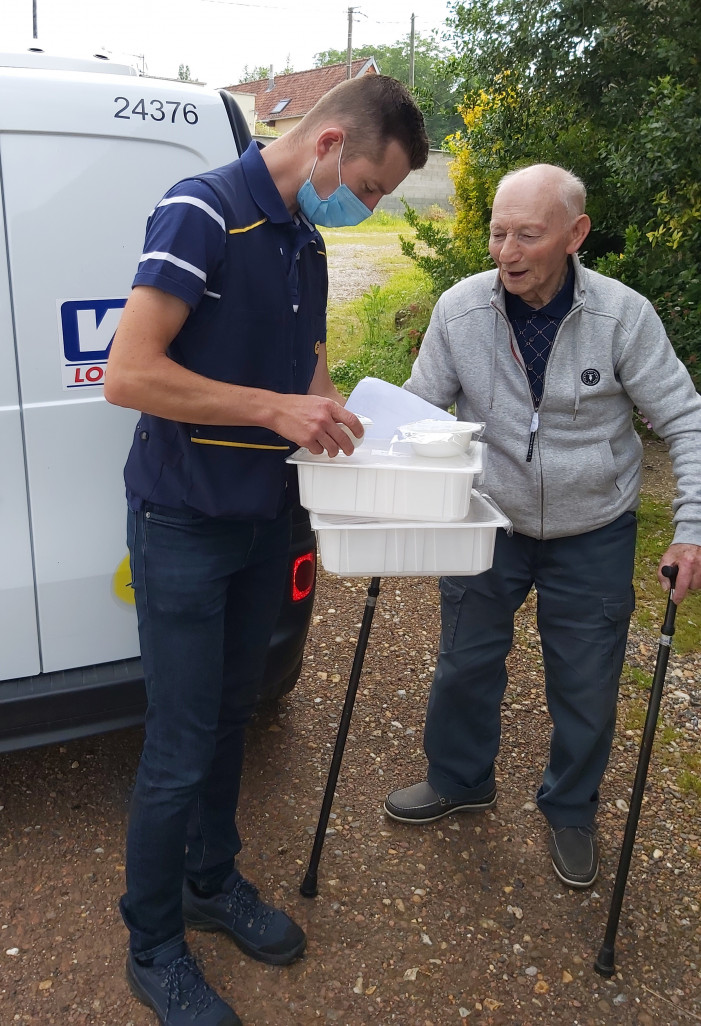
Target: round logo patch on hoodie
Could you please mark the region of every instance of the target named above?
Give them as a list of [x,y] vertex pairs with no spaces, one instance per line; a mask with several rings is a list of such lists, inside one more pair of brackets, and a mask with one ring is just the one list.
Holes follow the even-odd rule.
[[588,386],[595,386],[600,380],[600,373],[594,368],[584,369],[581,375],[581,381]]

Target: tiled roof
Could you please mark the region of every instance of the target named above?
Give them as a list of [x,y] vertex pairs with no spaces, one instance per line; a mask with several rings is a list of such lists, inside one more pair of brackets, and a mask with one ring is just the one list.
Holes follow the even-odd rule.
[[[269,89],[269,78],[227,86],[227,91],[254,94],[256,98],[256,119],[261,122],[303,117],[319,99],[335,86],[346,79],[347,64],[343,63],[299,72],[274,76],[273,88]],[[358,77],[367,73],[377,73],[378,69],[373,58],[358,58],[351,63],[351,77]],[[273,107],[285,100],[290,100],[279,113],[273,114]]]

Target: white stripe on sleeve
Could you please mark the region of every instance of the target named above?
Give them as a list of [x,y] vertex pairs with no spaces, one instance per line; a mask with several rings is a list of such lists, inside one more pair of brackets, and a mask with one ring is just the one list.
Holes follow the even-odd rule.
[[157,207],[178,203],[189,204],[201,209],[206,213],[220,226],[223,231],[226,228],[224,219],[209,205],[205,202],[197,197],[183,196],[176,196],[161,200]]
[[149,260],[166,261],[171,263],[178,267],[191,273],[206,283],[207,278],[205,272],[191,264],[174,256],[167,252],[153,251],[155,252],[144,253],[140,259],[139,264]]

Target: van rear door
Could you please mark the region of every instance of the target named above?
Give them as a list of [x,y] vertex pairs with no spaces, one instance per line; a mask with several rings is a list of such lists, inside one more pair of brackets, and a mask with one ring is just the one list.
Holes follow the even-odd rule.
[[0,669],[5,677],[33,675],[39,671],[40,665],[30,537],[24,454],[15,351],[13,341],[12,314],[1,206],[0,204],[0,530],[0,628],[2,639],[0,647]]

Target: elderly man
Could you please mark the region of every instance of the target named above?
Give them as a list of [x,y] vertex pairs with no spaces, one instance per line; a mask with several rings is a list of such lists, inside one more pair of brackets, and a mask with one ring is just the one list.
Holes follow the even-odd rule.
[[632,582],[641,468],[641,444],[632,424],[633,407],[640,408],[669,446],[679,493],[675,503],[675,537],[659,564],[677,564],[676,601],[701,586],[701,401],[649,301],[619,282],[583,268],[576,255],[590,230],[583,183],[555,165],[534,165],[504,176],[494,197],[489,251],[498,268],[460,281],[440,298],[406,388],[445,409],[455,402],[459,419],[486,423],[484,439],[489,445],[487,489],[513,522],[514,535],[498,532],[492,569],[475,577],[446,577],[440,581],[442,625],[440,650],[428,705],[424,741],[429,766],[426,780],[390,793],[384,805],[388,816],[406,823],[429,823],[449,813],[488,809],[496,800],[494,764],[500,742],[500,706],[507,683],[505,660],[512,644],[514,616],[533,586],[537,593],[537,621],[543,649],[546,696],[553,725],[549,758],[536,800],[549,825],[549,846],[555,873],[571,888],[593,885],[600,866],[595,823],[601,781],[614,735],[618,686],[634,599]]

